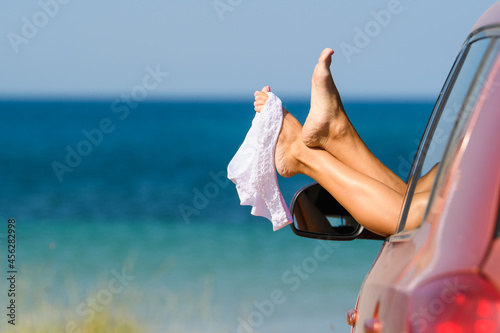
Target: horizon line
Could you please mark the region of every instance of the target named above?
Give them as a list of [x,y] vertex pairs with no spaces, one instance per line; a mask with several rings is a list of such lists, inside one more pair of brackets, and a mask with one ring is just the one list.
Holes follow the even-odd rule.
[[[117,99],[117,95],[54,95],[25,94],[27,95],[11,95],[13,96],[0,95],[0,102],[95,102],[112,102]],[[242,94],[226,95],[221,94],[217,95],[200,94],[196,95],[181,95],[175,96],[170,95],[166,96],[151,96],[142,101],[137,101],[137,103],[152,103],[175,102],[220,102],[224,101],[231,102],[237,102],[253,100],[253,95],[247,96]],[[428,103],[436,101],[437,96],[425,95],[396,95],[392,96],[386,95],[360,94],[358,95],[343,95],[342,100],[347,103],[368,102],[419,102]],[[309,101],[310,96],[305,94],[304,95],[290,94],[280,94],[280,98],[285,101],[298,102],[302,102]]]

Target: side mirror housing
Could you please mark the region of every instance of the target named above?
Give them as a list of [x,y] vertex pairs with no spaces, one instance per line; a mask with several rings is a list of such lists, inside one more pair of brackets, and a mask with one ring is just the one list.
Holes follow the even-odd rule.
[[300,236],[319,239],[345,241],[356,239],[363,239],[384,240],[385,238],[366,229],[358,223],[355,220],[343,206],[327,191],[319,183],[313,183],[299,190],[294,196],[290,205],[293,216],[294,222],[291,226],[294,233]]

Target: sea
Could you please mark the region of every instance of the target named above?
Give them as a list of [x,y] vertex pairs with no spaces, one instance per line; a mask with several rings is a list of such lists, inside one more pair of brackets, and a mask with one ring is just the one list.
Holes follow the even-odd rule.
[[[0,100],[0,332],[224,332],[239,333],[262,332],[350,332],[345,320],[347,311],[355,307],[358,292],[381,246],[381,241],[359,240],[344,242],[320,241],[296,236],[288,226],[275,232],[266,218],[251,216],[249,206],[241,206],[233,183],[227,180],[227,165],[243,141],[253,118],[253,95],[247,100],[208,100],[150,101],[118,106],[111,100]],[[433,100],[403,100],[391,101],[352,99],[343,103],[351,121],[367,145],[382,162],[405,179],[433,106]],[[299,175],[289,178],[279,177],[280,188],[288,204],[296,190],[314,181],[306,176]],[[308,100],[283,101],[286,108],[303,123],[309,109]]]

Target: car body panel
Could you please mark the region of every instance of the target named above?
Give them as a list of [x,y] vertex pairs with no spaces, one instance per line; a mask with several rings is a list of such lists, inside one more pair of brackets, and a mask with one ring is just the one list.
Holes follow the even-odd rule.
[[482,274],[500,291],[500,239],[495,239],[491,247],[491,250],[482,268]]
[[408,271],[416,268],[415,262],[421,249],[427,242],[428,236],[432,229],[430,224],[426,224],[411,236],[400,241],[395,241],[385,242],[378,258],[364,282],[359,296],[357,325],[355,332],[364,332],[363,324],[368,320],[375,318],[380,318],[384,326],[388,324],[382,319],[388,315],[391,319],[391,324],[397,327],[403,323],[398,323],[399,319],[404,320],[403,316],[398,317],[393,315],[393,310],[384,306],[386,303],[399,309],[404,305],[404,301],[394,299],[400,297],[394,293],[395,282],[399,280],[401,276],[408,274]]
[[486,11],[483,14],[474,25],[471,30],[471,34],[472,33],[479,29],[493,25],[498,24],[498,19],[500,15],[500,2],[497,2],[494,4]]

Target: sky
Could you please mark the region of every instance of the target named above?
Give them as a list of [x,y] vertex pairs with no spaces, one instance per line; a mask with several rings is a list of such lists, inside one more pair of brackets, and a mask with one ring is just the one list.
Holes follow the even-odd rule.
[[326,46],[335,50],[331,71],[343,98],[416,99],[435,99],[470,29],[483,12],[496,1],[490,0],[465,1],[417,0],[299,1],[295,0],[202,0],[196,1],[162,0],[135,1],[57,0],[24,1],[6,0],[0,3],[0,99],[25,98],[113,98],[128,93],[145,99],[236,98],[252,97],[254,91],[268,84],[278,96],[290,98],[305,98],[309,96],[311,74],[320,53]]

